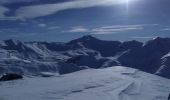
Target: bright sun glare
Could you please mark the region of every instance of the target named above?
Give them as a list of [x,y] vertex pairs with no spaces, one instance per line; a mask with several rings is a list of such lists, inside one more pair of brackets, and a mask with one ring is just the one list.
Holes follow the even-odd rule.
[[120,3],[129,4],[134,2],[138,0],[119,0]]
[[128,4],[134,1],[135,0],[120,0],[121,3],[125,3]]
[[138,0],[104,0],[107,1],[110,3],[119,4],[129,4],[133,3],[137,1],[140,1]]
[[120,3],[125,5],[128,12],[129,12],[129,8],[131,4],[132,6],[132,2],[133,3],[138,0],[119,0],[119,4]]

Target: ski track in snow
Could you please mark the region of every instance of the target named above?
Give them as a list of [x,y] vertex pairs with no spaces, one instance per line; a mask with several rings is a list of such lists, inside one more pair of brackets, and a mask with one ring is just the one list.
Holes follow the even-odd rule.
[[168,93],[170,90],[170,85],[166,83],[170,82],[170,80],[166,79],[156,76],[143,72],[134,69],[117,66],[117,67],[102,69],[95,69],[97,70],[90,69],[69,74],[58,77],[43,78],[39,77],[31,78],[25,78],[24,80],[20,80],[0,83],[0,100],[76,100],[130,100],[166,100]]

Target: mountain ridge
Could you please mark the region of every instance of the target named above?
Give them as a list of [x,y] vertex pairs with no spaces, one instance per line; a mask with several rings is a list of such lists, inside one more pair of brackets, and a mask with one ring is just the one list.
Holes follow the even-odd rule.
[[63,73],[67,73],[74,72],[74,70],[67,70],[66,65],[74,67],[76,71],[81,70],[85,68],[102,68],[120,65],[134,68],[150,73],[159,75],[170,79],[170,74],[168,70],[170,70],[170,65],[168,62],[169,56],[165,57],[164,56],[169,54],[170,50],[170,38],[160,38],[160,37],[150,40],[145,43],[139,42],[135,40],[122,42],[118,41],[109,41],[101,40],[89,35],[76,39],[66,43],[52,42],[23,42],[16,40],[5,40],[0,42],[0,74],[8,72],[12,72],[24,74],[33,74],[37,75],[39,73],[43,71],[57,72],[61,71],[61,67]]

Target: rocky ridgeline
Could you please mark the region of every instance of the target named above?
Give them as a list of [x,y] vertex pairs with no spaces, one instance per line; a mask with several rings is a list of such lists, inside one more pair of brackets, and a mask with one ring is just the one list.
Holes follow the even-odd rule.
[[139,69],[146,72],[170,78],[170,62],[169,64],[170,56],[170,38],[156,38],[145,43],[139,42],[134,40],[132,41],[121,42],[117,41],[108,41],[100,40],[94,37],[88,35],[71,41],[67,43],[60,43],[54,42],[50,43],[46,42],[24,42],[13,40],[6,40],[0,42],[0,74],[7,73],[15,73],[29,75],[38,75],[43,72],[51,72],[63,74],[69,73],[80,70],[88,68],[103,68],[115,66],[120,65],[134,68]]

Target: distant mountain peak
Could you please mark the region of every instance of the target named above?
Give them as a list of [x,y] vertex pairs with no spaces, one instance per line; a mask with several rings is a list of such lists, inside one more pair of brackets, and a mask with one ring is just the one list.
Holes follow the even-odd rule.
[[87,43],[91,42],[89,43],[96,41],[102,41],[98,39],[97,38],[90,35],[86,35],[84,36],[83,36],[77,39],[71,41],[66,44],[75,44],[82,43],[86,43],[89,42]]
[[17,40],[11,39],[7,39],[9,40],[4,40],[4,42],[8,45],[18,45],[18,44],[23,42]]
[[146,42],[145,42],[143,46],[149,46],[149,48],[151,44],[152,46],[155,45],[161,45],[159,46],[168,45],[166,46],[170,45],[170,38],[158,37],[157,37],[153,39]]
[[158,42],[163,41],[170,41],[170,38],[161,37],[157,37],[152,40],[149,41],[154,41]]
[[94,37],[91,35],[86,35],[81,38],[83,39],[88,39],[86,40],[94,39],[98,39]]
[[[85,41],[89,41],[98,40],[100,39],[97,39],[97,38],[90,35],[86,35],[82,37],[81,37],[75,40],[83,42]],[[73,41],[74,41],[74,40],[73,39]]]

